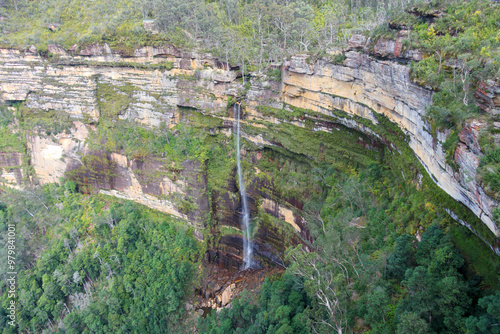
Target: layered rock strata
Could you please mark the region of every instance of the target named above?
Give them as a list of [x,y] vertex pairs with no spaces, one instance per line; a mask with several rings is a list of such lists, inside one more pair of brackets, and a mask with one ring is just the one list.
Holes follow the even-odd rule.
[[455,199],[464,204],[481,219],[496,236],[500,236],[500,231],[493,219],[492,211],[498,204],[494,199],[488,196],[477,182],[475,177],[481,155],[478,142],[479,132],[486,127],[478,121],[474,121],[465,127],[460,137],[461,141],[455,154],[455,160],[460,169],[456,171],[447,164],[442,144],[446,139],[446,134],[438,132],[438,138],[434,138],[429,124],[426,120],[426,109],[431,103],[432,91],[411,82],[408,67],[389,61],[378,61],[363,53],[351,51],[346,54],[347,58],[342,65],[336,65],[323,61],[319,61],[313,65],[307,64],[306,57],[292,57],[291,61],[286,63],[283,78],[282,98],[284,102],[301,108],[308,109],[327,115],[331,115],[331,110],[335,109],[370,120],[374,125],[378,122],[375,113],[381,114],[397,124],[409,137],[409,145],[436,184]]
[[[28,139],[30,158],[39,183],[56,182],[69,171],[81,165],[81,157],[91,153],[84,141],[92,134],[93,124],[109,113],[114,117],[153,126],[165,124],[170,128],[181,122],[180,114],[184,107],[206,115],[223,119],[223,131],[230,131],[233,119],[227,109],[228,96],[238,96],[241,85],[236,78],[239,74],[237,70],[227,71],[224,65],[208,55],[185,53],[171,47],[137,49],[133,57],[125,58],[113,53],[105,46],[94,45],[74,56],[63,49],[50,61],[34,53],[15,50],[0,50],[0,92],[3,103],[23,102],[24,107],[35,113],[53,112],[57,117],[70,117],[72,124],[69,130],[44,137],[30,132]],[[322,59],[308,65],[306,56],[297,56],[284,63],[282,69],[282,82],[264,80],[254,77],[250,88],[246,93],[247,116],[243,123],[258,129],[263,126],[258,120],[277,123],[286,122],[301,127],[305,125],[299,120],[284,120],[262,114],[258,107],[263,105],[286,110],[290,106],[311,110],[319,115],[334,116],[333,110],[340,110],[347,115],[358,116],[377,125],[379,115],[383,115],[398,125],[409,137],[408,144],[437,185],[455,199],[463,203],[486,224],[495,235],[499,236],[498,226],[492,221],[492,209],[498,205],[474,180],[481,153],[477,137],[483,126],[479,121],[465,127],[455,159],[459,167],[458,172],[447,166],[442,146],[447,134],[439,133],[437,138],[433,137],[425,116],[426,108],[431,102],[432,92],[410,81],[408,67],[389,61],[376,60],[363,53],[352,51],[346,53],[346,60],[337,66]],[[188,161],[183,168],[185,174],[174,180],[165,175],[156,175],[154,180],[141,179],[144,170],[161,169],[162,162],[152,159],[145,165],[139,161],[131,160],[117,152],[104,157],[114,169],[113,178],[99,188],[104,193],[133,200],[190,221],[198,230],[202,228],[205,214],[209,210],[203,186],[203,177],[199,177],[202,167]],[[280,205],[272,198],[263,198],[261,208],[286,222],[305,239],[307,232],[300,217],[293,210],[293,205]],[[377,140],[383,139],[367,125],[348,117],[337,117],[338,123],[362,132]],[[198,198],[195,213],[180,209],[170,197],[174,193]],[[261,147],[277,145],[260,134],[247,134],[242,136]],[[218,201],[221,210],[237,209],[238,203],[222,196]],[[336,131],[333,125],[318,119],[314,130],[327,132]],[[19,183],[21,179],[20,171],[10,177],[10,182]],[[496,89],[489,89],[486,95],[494,102]],[[3,158],[2,166],[13,165],[12,158]],[[377,142],[367,143],[360,139],[364,147],[377,147]],[[115,100],[121,102],[112,108],[106,107]],[[265,241],[256,247],[267,247]],[[237,215],[227,219],[238,220]],[[236,241],[227,240],[228,246]]]

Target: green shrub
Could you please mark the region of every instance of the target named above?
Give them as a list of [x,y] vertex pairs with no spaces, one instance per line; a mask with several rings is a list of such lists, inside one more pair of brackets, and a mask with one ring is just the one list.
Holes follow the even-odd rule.
[[280,68],[276,68],[274,69],[269,69],[267,76],[268,76],[270,80],[274,81],[281,82],[281,70]]
[[497,199],[500,199],[500,148],[497,147],[491,150],[486,150],[486,154],[481,158],[480,164],[478,169],[480,181],[484,188],[487,193]]
[[342,65],[346,58],[347,58],[343,53],[339,53],[330,58],[330,61],[334,64],[338,65]]
[[439,64],[434,55],[425,58],[421,61],[411,63],[411,76],[412,80],[413,80],[421,85],[428,85],[434,89],[438,88],[440,83],[443,79],[442,74],[439,74]]
[[0,152],[24,152],[25,148],[21,133],[20,134],[21,129],[16,127],[14,124],[15,117],[14,113],[5,106],[0,106]]

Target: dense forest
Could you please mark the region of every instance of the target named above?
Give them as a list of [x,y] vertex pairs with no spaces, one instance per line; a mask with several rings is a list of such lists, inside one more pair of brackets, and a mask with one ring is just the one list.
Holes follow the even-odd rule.
[[[487,264],[486,277],[479,277],[453,244],[454,226],[446,235],[438,225],[446,226],[452,223],[447,215],[437,215],[429,202],[421,209],[422,199],[411,195],[414,189],[393,180],[396,175],[380,166],[373,165],[350,176],[341,176],[334,170],[316,170],[317,177],[326,176],[325,181],[317,182],[325,189],[306,207],[315,239],[313,252],[308,252],[300,245],[287,251],[286,261],[289,265],[285,273],[266,278],[258,295],[244,295],[234,301],[229,308],[200,319],[186,317],[184,304],[194,292],[194,279],[203,254],[203,248],[181,222],[140,206],[101,196],[88,196],[75,193],[75,183],[67,182],[62,186],[50,185],[24,192],[8,191],[2,194],[1,220],[4,232],[9,224],[15,224],[20,237],[16,248],[23,251],[18,256],[20,271],[18,276],[19,302],[18,325],[14,328],[7,325],[9,297],[3,293],[2,323],[3,333],[24,332],[105,333],[172,333],[191,332],[195,325],[200,333],[299,333],[364,332],[370,329],[370,333],[495,333],[499,319],[498,261]],[[419,241],[407,233],[416,222],[429,225]],[[7,252],[7,243],[3,239],[2,254]],[[366,221],[351,219],[362,214]],[[2,263],[2,272],[7,273],[6,263]],[[413,204],[404,206],[408,198]]]
[[[177,332],[184,311],[183,302],[196,271],[195,264],[200,255],[200,249],[191,233],[174,220],[129,203],[120,203],[97,197],[86,197],[75,193],[75,185],[69,182],[62,186],[50,186],[43,189],[33,189],[24,193],[15,192],[2,194],[2,228],[13,223],[21,236],[15,248],[22,251],[16,257],[18,268],[25,268],[17,275],[19,294],[17,301],[19,306],[18,327],[14,328],[7,324],[7,294],[3,294],[2,324],[5,334],[19,331],[40,332],[45,328],[72,333],[147,332],[154,333]],[[2,272],[7,273],[7,263],[3,262]],[[6,255],[7,245],[3,244],[2,254]]]
[[[258,292],[245,291],[224,308],[199,315],[186,305],[193,305],[209,250],[218,239],[210,235],[213,217],[206,217],[205,240],[196,239],[191,228],[182,220],[132,202],[93,192],[81,175],[95,174],[93,156],[82,157],[82,166],[57,183],[33,186],[27,182],[23,190],[0,187],[0,272],[1,280],[0,329],[3,333],[405,333],[500,333],[500,260],[465,226],[461,226],[441,208],[435,184],[414,182],[404,176],[419,174],[406,156],[393,158],[394,152],[385,149],[376,158],[328,157],[329,137],[313,134],[308,127],[293,134],[304,146],[295,165],[282,158],[291,155],[282,147],[267,148],[258,167],[260,178],[275,176],[274,191],[303,200],[302,214],[311,238],[290,244],[282,255],[283,271],[264,278]],[[492,1],[320,0],[141,0],[93,1],[77,0],[0,0],[0,47],[25,50],[34,45],[37,52],[50,60],[57,57],[47,50],[54,43],[74,53],[92,43],[107,43],[115,53],[128,58],[137,47],[172,44],[181,49],[215,55],[227,69],[238,69],[243,88],[254,72],[281,81],[279,67],[283,60],[298,53],[340,64],[345,58],[344,51],[352,35],[361,34],[372,40],[393,39],[400,30],[408,31],[402,48],[422,51],[422,61],[400,61],[411,69],[411,79],[435,92],[427,116],[433,132],[446,130],[449,135],[444,145],[449,164],[455,169],[453,157],[464,122],[474,117],[486,118],[478,103],[477,88],[486,82],[498,80],[500,65],[500,3]],[[102,149],[145,160],[149,155],[162,156],[176,169],[183,169],[182,161],[189,159],[206,166],[211,192],[222,192],[235,167],[234,136],[211,132],[223,123],[184,109],[188,121],[170,130],[163,125],[149,129],[115,117],[119,104],[101,108],[103,118],[95,126],[94,135],[86,141],[90,150]],[[49,114],[42,123],[31,124],[26,107],[19,103],[0,107],[0,151],[5,152],[24,152],[26,139],[11,130],[14,124],[42,127],[49,136],[72,122]],[[478,178],[491,198],[500,199],[500,149],[494,139],[497,129],[481,134],[482,157],[478,169]],[[16,226],[17,309],[15,326],[10,325],[8,284],[9,226]],[[197,208],[192,197],[176,198],[183,213]],[[260,211],[253,221],[260,224],[273,219]],[[403,135],[392,129],[387,137],[404,143]],[[293,240],[293,231],[281,229],[283,239]],[[296,108],[284,117],[302,116],[305,112]],[[257,168],[248,160],[243,163],[247,171]],[[495,222],[500,222],[500,208],[494,209]],[[258,150],[247,141],[245,150]],[[237,100],[230,97],[228,108]]]

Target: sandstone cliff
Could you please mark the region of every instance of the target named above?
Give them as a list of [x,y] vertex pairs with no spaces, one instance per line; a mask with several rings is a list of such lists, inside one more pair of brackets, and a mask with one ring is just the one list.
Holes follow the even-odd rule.
[[342,65],[334,65],[320,60],[312,66],[307,65],[304,57],[294,57],[286,65],[283,77],[282,99],[287,103],[329,115],[334,108],[370,120],[373,124],[377,124],[375,113],[384,115],[399,126],[409,137],[408,143],[422,164],[435,182],[452,197],[464,204],[480,218],[496,236],[500,236],[500,231],[492,216],[492,209],[499,204],[487,195],[477,182],[475,176],[481,154],[478,142],[479,132],[487,125],[475,120],[465,127],[461,135],[461,142],[455,154],[455,160],[460,168],[457,173],[446,162],[442,144],[446,139],[446,133],[438,133],[438,138],[434,138],[430,126],[426,120],[426,108],[431,104],[432,92],[410,81],[409,68],[390,61],[378,61],[364,54],[352,51],[346,54],[347,58]]
[[[64,120],[65,128],[42,132],[34,128],[26,130],[28,160],[34,171],[32,182],[56,182],[69,172],[82,166],[82,156],[91,155],[99,157],[95,167],[108,171],[108,176],[95,180],[93,186],[102,193],[133,200],[189,221],[201,239],[207,214],[211,212],[222,225],[237,229],[239,200],[235,180],[226,184],[226,193],[208,195],[206,185],[206,167],[193,160],[184,161],[181,166],[170,167],[158,156],[147,159],[128,157],[121,152],[95,152],[86,144],[95,131],[95,124],[105,117],[132,121],[151,127],[165,125],[170,128],[183,121],[183,111],[187,110],[221,120],[220,125],[209,130],[229,134],[234,118],[228,107],[228,99],[242,98],[246,106],[243,136],[258,148],[274,146],[292,149],[271,135],[271,124],[289,124],[299,128],[304,127],[304,119],[286,116],[293,107],[311,111],[306,117],[314,122],[314,131],[334,134],[345,127],[355,129],[350,132],[354,148],[342,153],[350,158],[364,154],[373,155],[383,145],[393,146],[396,153],[399,148],[377,131],[382,114],[394,123],[407,135],[408,145],[435,183],[453,198],[467,206],[498,237],[500,232],[492,217],[492,209],[498,205],[474,180],[481,151],[476,138],[484,125],[477,121],[464,128],[455,159],[459,167],[458,173],[447,165],[442,147],[447,135],[441,132],[435,139],[425,118],[426,107],[431,103],[432,92],[415,84],[410,80],[408,67],[389,61],[381,61],[351,50],[343,64],[336,65],[322,59],[308,65],[306,56],[296,56],[282,66],[282,82],[254,76],[245,91],[237,78],[240,74],[237,68],[230,71],[209,55],[181,52],[173,47],[137,49],[132,58],[123,58],[113,53],[104,46],[95,46],[71,57],[62,49],[51,59],[45,59],[34,53],[0,49],[0,92],[3,103],[10,104],[20,102],[30,115]],[[308,239],[308,233],[300,214],[301,204],[294,199],[281,199],[265,191],[266,182],[260,180],[257,169],[249,187],[251,210],[266,212],[284,222],[304,240]],[[257,233],[257,252],[273,261],[279,261],[272,252],[283,247],[278,227],[270,227]],[[1,161],[3,183],[19,185],[23,180],[20,155],[3,153]],[[239,254],[239,235],[230,233],[220,237],[226,254]],[[282,110],[285,116],[281,117],[267,113],[266,108]],[[214,258],[222,258],[231,267],[231,256],[211,253]],[[260,160],[259,151],[247,155],[247,159]],[[178,197],[191,199],[193,205],[184,207],[186,200],[179,202]],[[308,154],[295,146],[295,153]]]

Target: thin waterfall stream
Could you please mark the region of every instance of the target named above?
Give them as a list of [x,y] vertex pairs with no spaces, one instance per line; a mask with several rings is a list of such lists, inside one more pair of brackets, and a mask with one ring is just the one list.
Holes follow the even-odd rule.
[[234,105],[234,113],[237,118],[236,148],[237,167],[239,186],[242,204],[242,213],[241,226],[243,237],[243,259],[244,265],[243,269],[247,269],[253,267],[253,243],[251,239],[250,230],[250,217],[247,200],[245,184],[243,179],[241,163],[240,152],[240,121],[241,105],[238,103]]

